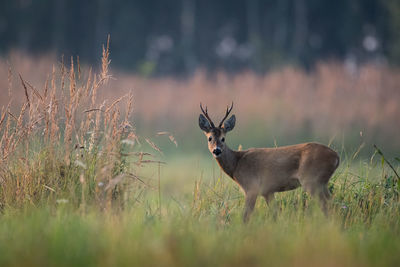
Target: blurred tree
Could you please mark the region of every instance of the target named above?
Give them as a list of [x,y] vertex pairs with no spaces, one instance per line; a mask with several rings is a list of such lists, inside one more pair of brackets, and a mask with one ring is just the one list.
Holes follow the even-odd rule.
[[311,68],[316,61],[329,59],[344,60],[351,58],[358,62],[378,59],[382,62],[388,61],[393,64],[400,64],[400,1],[396,0],[307,0],[222,0],[218,1],[208,0],[86,0],[2,0],[0,4],[0,53],[4,55],[13,48],[33,53],[41,53],[51,51],[67,56],[79,54],[82,60],[97,61],[101,50],[101,44],[105,42],[107,35],[111,34],[111,46],[113,66],[140,72],[147,75],[189,74],[201,67],[211,71],[221,68],[233,72],[249,68],[258,72],[263,72],[283,64],[296,64]]
[[184,64],[184,68],[187,72],[192,73],[195,71],[196,65],[196,59],[194,53],[194,41],[195,19],[195,0],[182,0],[181,28],[181,42],[183,54]]
[[386,51],[389,58],[393,63],[400,64],[400,1],[396,0],[383,0],[383,4],[385,8],[387,15],[387,22],[385,23],[385,27],[387,24],[386,34],[387,32],[387,40],[384,45],[386,46]]

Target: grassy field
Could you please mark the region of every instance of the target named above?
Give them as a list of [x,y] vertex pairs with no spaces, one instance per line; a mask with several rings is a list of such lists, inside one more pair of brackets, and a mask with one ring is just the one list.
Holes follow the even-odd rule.
[[[365,144],[360,132],[353,148],[349,148],[342,142],[331,142],[332,147],[340,153],[342,162],[329,184],[332,197],[327,218],[322,214],[316,202],[300,189],[275,195],[274,201],[268,206],[260,198],[249,223],[245,225],[240,219],[245,200],[235,184],[221,171],[211,156],[206,154],[206,141],[197,127],[197,116],[187,112],[180,116],[172,99],[151,104],[151,100],[144,100],[141,107],[148,103],[149,121],[161,121],[151,115],[161,107],[166,109],[166,119],[159,129],[170,131],[156,133],[150,138],[138,134],[146,123],[144,108],[136,114],[144,121],[136,124],[135,103],[142,101],[128,93],[105,103],[100,95],[102,88],[108,88],[110,82],[108,49],[104,49],[100,73],[83,69],[75,62],[67,67],[62,65],[53,68],[41,90],[22,77],[17,77],[23,89],[14,97],[17,101],[3,107],[0,114],[0,266],[267,266],[285,265],[296,266],[398,266],[400,262],[400,182],[388,162],[399,172],[399,159],[368,151],[362,158],[360,152]],[[226,142],[232,147],[256,145],[266,140],[258,140],[265,127],[253,125],[254,131],[243,130]],[[398,106],[391,106],[378,115],[386,121],[371,122],[373,127],[384,125],[385,136],[392,136],[391,118],[397,114]],[[250,106],[248,98],[240,107],[248,112],[243,118],[244,124],[254,123],[245,120],[258,112]],[[175,111],[182,124],[190,125],[179,129],[178,121],[169,116]],[[10,70],[8,88],[15,88],[15,78]],[[353,122],[355,114],[350,114],[352,119],[333,121],[338,125]],[[393,100],[381,98],[375,102],[377,108]],[[179,135],[171,134],[171,122]],[[369,111],[363,106],[362,111],[365,119]],[[185,127],[198,131],[193,136]],[[185,106],[198,104],[190,100]],[[240,93],[236,92],[235,99],[240,100]],[[393,142],[392,153],[398,150]],[[294,123],[296,133],[302,132]],[[327,136],[320,138],[329,144]],[[308,113],[312,122],[314,113]],[[385,155],[387,147],[380,148]],[[296,117],[292,122],[303,119]]]
[[345,161],[330,183],[333,196],[328,218],[323,215],[316,204],[301,190],[278,194],[269,207],[260,198],[249,224],[244,225],[241,220],[243,198],[237,187],[224,174],[222,178],[217,170],[213,178],[212,162],[205,162],[194,170],[187,165],[183,168],[181,160],[161,167],[161,199],[157,185],[157,167],[145,167],[142,174],[149,188],[137,186],[129,193],[135,196],[123,204],[115,203],[109,208],[104,209],[100,203],[93,201],[85,206],[72,193],[57,197],[54,202],[50,200],[13,207],[3,207],[0,222],[0,266],[113,266],[117,265],[162,266],[202,266],[206,265],[237,266],[281,265],[312,266],[397,266],[400,261],[400,232],[398,184],[389,183],[393,177],[390,171],[382,169],[380,165],[371,168],[370,163],[360,161],[358,167],[349,167]]

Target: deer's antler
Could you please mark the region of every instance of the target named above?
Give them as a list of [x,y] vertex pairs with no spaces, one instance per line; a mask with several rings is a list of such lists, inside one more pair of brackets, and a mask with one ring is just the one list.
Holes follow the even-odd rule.
[[222,127],[223,123],[226,119],[231,111],[233,107],[233,101],[230,108],[228,107],[230,106],[227,106],[226,113],[224,117],[220,123],[219,126],[220,129]]
[[202,113],[203,111],[204,116],[206,117],[210,124],[212,128],[215,128],[215,126],[208,114],[207,109],[207,105],[204,112],[204,110],[201,103],[200,102],[200,106]]

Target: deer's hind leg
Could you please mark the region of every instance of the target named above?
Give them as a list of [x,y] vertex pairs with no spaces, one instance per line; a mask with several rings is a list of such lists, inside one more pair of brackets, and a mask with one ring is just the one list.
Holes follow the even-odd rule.
[[274,192],[266,192],[268,193],[263,193],[262,195],[264,198],[268,206],[270,203],[274,198]]
[[318,198],[320,204],[323,212],[327,215],[327,203],[330,198],[329,189],[328,191],[327,184],[332,174],[333,173],[326,172],[322,170],[314,169],[315,170],[310,170],[306,172],[301,173],[299,176],[299,180],[301,184],[305,191],[309,193],[313,198]]
[[331,196],[330,195],[329,190],[326,184],[322,185],[321,186],[318,192],[319,192],[318,195],[322,208],[322,209],[326,216],[327,214],[327,207],[328,201],[329,201]]
[[327,216],[327,203],[330,198],[330,194],[327,185],[331,177],[338,166],[339,162],[339,158],[337,154],[333,151],[324,154],[325,158],[324,160],[310,157],[306,157],[306,159],[299,165],[301,166],[298,173],[299,180],[304,189],[312,195],[318,197],[323,211]]
[[320,183],[316,181],[312,181],[314,182],[306,182],[302,184],[303,188],[314,198],[317,197],[321,206],[322,211],[327,215],[327,207],[328,201],[330,198],[330,194],[326,184],[324,183]]

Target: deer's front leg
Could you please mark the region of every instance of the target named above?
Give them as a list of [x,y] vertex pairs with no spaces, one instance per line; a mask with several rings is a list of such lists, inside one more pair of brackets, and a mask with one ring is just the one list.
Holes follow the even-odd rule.
[[257,193],[247,192],[245,198],[245,207],[243,215],[243,222],[246,223],[247,223],[252,212],[253,212],[257,197]]

